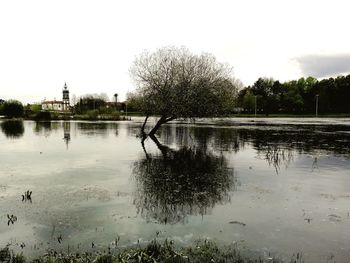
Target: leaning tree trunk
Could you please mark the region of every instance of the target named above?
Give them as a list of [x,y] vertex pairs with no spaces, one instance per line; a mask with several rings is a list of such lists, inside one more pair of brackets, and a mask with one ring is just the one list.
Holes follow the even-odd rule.
[[151,130],[148,134],[145,131],[145,126],[147,121],[149,117],[150,116],[146,116],[145,120],[142,127],[141,128],[142,140],[142,144],[148,136],[152,136],[154,137],[157,131],[161,126],[161,125],[175,119],[177,118],[174,116],[168,117],[168,118],[165,116],[161,116],[161,117],[156,124]]
[[174,116],[166,118],[165,116],[162,116],[158,121],[156,124],[149,133],[149,136],[154,136],[156,132],[160,127],[161,125],[177,118]]
[[144,130],[145,128],[145,126],[149,117],[147,114],[143,124],[141,128],[141,133],[143,140],[144,141],[147,137],[147,135]]
[[156,132],[160,127],[160,126],[166,122],[165,120],[167,119],[163,116],[158,120],[158,122],[156,124],[149,133],[148,135],[150,136],[154,136]]

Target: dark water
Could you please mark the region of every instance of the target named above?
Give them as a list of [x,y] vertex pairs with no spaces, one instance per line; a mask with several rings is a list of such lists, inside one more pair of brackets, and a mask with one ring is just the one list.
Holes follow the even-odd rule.
[[[348,262],[350,258],[350,120],[323,119],[319,122],[296,119],[261,120],[257,121],[228,119],[220,120],[203,120],[188,124],[179,123],[165,126],[161,129],[157,140],[148,139],[143,148],[138,137],[141,119],[131,122],[112,123],[106,122],[1,122],[0,145],[0,247],[10,244],[12,248],[30,255],[41,253],[48,248],[67,251],[82,251],[109,247],[114,248],[115,238],[120,238],[119,247],[145,242],[156,237],[160,239],[171,238],[179,245],[192,244],[197,238],[210,238],[221,244],[231,244],[263,254],[270,252],[283,258],[289,258],[293,253],[302,252],[305,259],[314,262],[332,260],[339,262]],[[24,196],[27,190],[32,191],[31,198]],[[8,218],[6,214],[15,216],[17,220]]]

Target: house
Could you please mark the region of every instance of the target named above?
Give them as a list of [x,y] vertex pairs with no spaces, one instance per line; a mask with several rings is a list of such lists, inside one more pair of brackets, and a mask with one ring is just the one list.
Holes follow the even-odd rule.
[[42,104],[42,110],[55,111],[63,111],[64,106],[63,101],[58,101],[54,100],[52,101],[43,101]]

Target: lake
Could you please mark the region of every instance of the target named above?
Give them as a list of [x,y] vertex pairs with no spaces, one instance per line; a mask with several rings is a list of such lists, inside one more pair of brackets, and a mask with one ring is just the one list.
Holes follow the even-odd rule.
[[132,121],[118,122],[65,122],[1,121],[0,144],[0,248],[10,244],[11,248],[30,256],[38,255],[50,248],[60,251],[77,251],[115,249],[115,239],[119,240],[118,247],[147,243],[151,239],[173,239],[176,245],[188,245],[201,238],[211,239],[222,245],[232,244],[253,253],[266,255],[270,252],[283,259],[289,259],[294,253],[302,252],[304,260],[314,262],[325,261],[348,262],[350,255],[350,119],[201,119],[194,122],[180,121],[164,125],[155,140],[148,138],[142,147],[139,133],[143,119],[134,117]]

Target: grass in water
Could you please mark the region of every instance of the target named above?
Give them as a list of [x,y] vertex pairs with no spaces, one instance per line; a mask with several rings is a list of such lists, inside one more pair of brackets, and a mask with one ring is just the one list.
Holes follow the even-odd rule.
[[[126,248],[115,254],[108,253],[106,254],[99,253],[69,254],[62,254],[55,251],[51,251],[44,255],[32,260],[28,260],[21,254],[15,254],[7,247],[0,251],[0,262],[13,263],[23,263],[27,262],[38,263],[78,263],[82,262],[101,263],[155,263],[159,262],[168,263],[186,263],[190,262],[199,263],[214,262],[223,263],[227,262],[238,263],[274,263],[285,262],[276,258],[270,257],[255,257],[243,256],[236,247],[219,247],[215,242],[206,240],[197,242],[194,246],[184,247],[176,249],[171,241],[166,240],[162,243],[156,240],[152,240],[147,246],[143,247],[139,246],[130,248]],[[300,253],[293,257],[287,262],[294,263],[299,263],[303,262]]]

